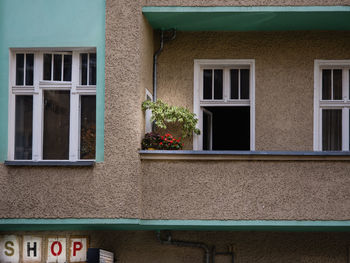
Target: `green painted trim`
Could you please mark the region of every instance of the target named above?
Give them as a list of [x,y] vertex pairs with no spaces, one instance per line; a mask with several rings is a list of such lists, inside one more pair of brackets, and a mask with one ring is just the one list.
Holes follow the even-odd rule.
[[0,231],[34,231],[55,230],[60,231],[67,230],[183,230],[206,231],[304,231],[333,232],[350,232],[350,221],[311,221],[267,220],[153,220],[131,219],[96,219],[90,219],[0,219]]
[[142,6],[142,12],[145,13],[155,12],[156,13],[172,12],[197,13],[208,13],[219,12],[223,13],[230,12],[350,12],[350,6],[223,6],[201,7],[197,7],[167,6]]
[[105,104],[104,100],[105,96],[105,14],[106,4],[105,0],[0,0],[0,115],[0,123],[2,123],[0,130],[0,163],[7,159],[8,137],[8,100],[9,66],[9,49],[16,48],[66,47],[70,48],[79,47],[96,47],[97,51],[97,81],[96,100],[97,104],[96,117],[96,161],[100,162],[104,160],[104,108]]
[[167,29],[174,28],[180,31],[281,31],[304,30],[350,30],[350,6],[258,6],[244,7],[240,6],[230,7],[226,6],[220,7],[216,6],[212,7],[188,7],[172,6],[168,7],[158,6],[143,6],[142,12],[154,29]]

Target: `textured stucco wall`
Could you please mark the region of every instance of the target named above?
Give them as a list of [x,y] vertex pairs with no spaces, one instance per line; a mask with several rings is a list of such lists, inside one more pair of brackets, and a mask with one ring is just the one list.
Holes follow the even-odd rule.
[[350,38],[350,32],[251,32],[247,33],[227,32],[193,32],[187,33],[179,32],[175,40],[166,44],[163,52],[159,58],[158,83],[158,97],[174,105],[181,105],[193,110],[193,59],[255,59],[255,78],[256,82],[255,89],[255,130],[256,150],[282,150],[313,151],[313,129],[314,59],[350,59],[350,52],[348,45]]
[[[71,217],[75,218],[86,217],[94,218],[109,217],[138,218],[140,213],[140,163],[138,151],[141,139],[143,115],[140,106],[144,96],[144,91],[141,87],[147,86],[147,76],[152,74],[152,65],[145,65],[145,61],[150,61],[149,56],[144,54],[144,50],[149,48],[143,43],[147,41],[153,43],[152,34],[143,18],[141,10],[142,1],[108,1],[106,3],[106,46],[105,69],[105,119],[104,162],[96,164],[94,168],[88,168],[26,167],[20,168],[0,166],[0,218],[40,218]],[[153,54],[153,46],[148,53]]]
[[[215,3],[228,5],[249,2],[207,1],[148,1],[106,0],[105,110],[105,141],[104,162],[96,164],[94,168],[43,167],[25,167],[19,168],[0,166],[0,218],[83,218],[109,218],[211,218],[348,219],[349,195],[349,165],[345,163],[328,163],[218,162],[144,162],[141,166],[138,151],[143,133],[143,114],[140,108],[145,86],[151,89],[153,41],[152,31],[141,14],[142,4],[158,5],[193,4],[209,5]],[[159,96],[175,104],[192,107],[193,73],[193,58],[231,58],[255,58],[257,70],[257,149],[307,150],[312,148],[312,71],[314,58],[350,58],[348,49],[349,33],[285,33],[268,33],[179,33],[176,40],[167,44],[160,58],[159,77]],[[277,101],[280,108],[278,112],[272,103]],[[299,110],[295,110],[296,103]]]
[[282,162],[252,161],[148,161],[144,160],[143,165],[143,218],[148,219],[210,219],[257,220],[261,219],[270,220],[350,220],[350,215],[349,209],[350,205],[350,164],[345,162],[304,162],[280,161]]
[[[233,248],[236,263],[249,263],[253,262],[258,263],[292,263],[296,262],[305,263],[346,263],[348,259],[348,249],[350,238],[347,233],[292,233],[286,232],[282,233],[262,232],[183,232],[179,231],[172,233],[174,239],[185,241],[203,242],[211,247],[215,245],[218,252],[226,252],[229,245]],[[203,249],[189,248],[161,245],[156,239],[155,232],[147,231],[134,232],[126,231],[103,231],[99,232],[95,231],[87,231],[85,232],[13,232],[8,234],[30,234],[46,236],[52,236],[57,235],[69,237],[69,235],[86,235],[90,237],[90,247],[96,247],[114,252],[116,261],[121,263],[130,262],[159,263],[163,262],[172,263],[202,263],[204,256]],[[231,258],[226,256],[216,256],[215,263],[227,263],[231,262]]]

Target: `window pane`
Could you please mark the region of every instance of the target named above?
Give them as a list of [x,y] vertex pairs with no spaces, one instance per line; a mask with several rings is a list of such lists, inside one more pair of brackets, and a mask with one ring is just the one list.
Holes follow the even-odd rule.
[[34,58],[34,54],[26,54],[26,85],[33,85],[33,74]]
[[64,71],[63,80],[66,81],[71,81],[72,64],[72,55],[64,55]]
[[32,131],[33,109],[33,96],[16,95],[15,118],[15,154],[14,158],[18,160],[32,160]]
[[209,111],[203,110],[203,150],[211,150],[211,139],[212,121],[212,116]]
[[96,53],[92,53],[90,54],[89,67],[89,85],[96,85]]
[[204,71],[203,69],[203,99],[212,99],[212,70],[205,69]]
[[62,67],[62,55],[56,54],[54,54],[54,67],[53,76],[53,80],[57,81],[61,81]]
[[241,88],[240,92],[241,96],[241,99],[249,99],[249,86],[250,82],[249,75],[249,69],[241,69],[240,72],[241,73],[240,80]]
[[231,86],[231,94],[230,98],[233,99],[238,99],[238,71],[240,70],[236,69],[232,69],[230,70]]
[[16,54],[16,85],[24,85],[24,54]]
[[325,110],[322,110],[322,145],[323,151],[338,151],[342,150],[342,110],[340,109],[332,110],[334,109],[329,109]]
[[336,100],[341,100],[342,98],[342,70],[340,69],[337,69],[333,70],[333,99]]
[[51,66],[52,54],[44,54],[44,67],[43,80],[51,80]]
[[58,90],[50,91],[46,90],[44,93],[44,127],[43,150],[43,159],[51,159],[62,160],[69,159],[69,127],[70,105],[70,91],[56,91]]
[[81,85],[87,85],[87,66],[88,54],[84,54],[86,53],[82,54],[81,55]]
[[330,100],[331,98],[331,70],[322,70],[322,100]]
[[96,96],[91,96],[85,95],[81,97],[81,123],[80,146],[80,159],[95,159],[96,133]]
[[222,99],[223,97],[223,70],[219,69],[221,70],[214,70],[214,99]]

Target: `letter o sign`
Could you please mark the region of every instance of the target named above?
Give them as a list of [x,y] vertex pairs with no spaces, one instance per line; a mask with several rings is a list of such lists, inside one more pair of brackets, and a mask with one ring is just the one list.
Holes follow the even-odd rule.
[[[61,242],[57,241],[54,241],[51,246],[51,252],[53,256],[59,256],[62,252],[62,246]],[[55,252],[55,246],[59,248],[58,249],[57,252]]]
[[50,263],[59,262],[57,263],[62,263],[67,262],[66,247],[67,249],[66,238],[54,237],[49,237],[48,240],[47,258],[48,258],[47,262]]

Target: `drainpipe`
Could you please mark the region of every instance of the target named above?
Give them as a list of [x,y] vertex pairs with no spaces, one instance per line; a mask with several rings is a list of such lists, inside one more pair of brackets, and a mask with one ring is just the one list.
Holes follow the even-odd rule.
[[170,233],[167,235],[167,239],[163,240],[162,238],[161,240],[161,235],[160,231],[157,231],[157,238],[160,243],[166,245],[172,245],[180,247],[188,247],[199,248],[204,250],[205,254],[204,262],[207,263],[211,262],[210,261],[210,251],[207,245],[203,243],[188,242],[186,241],[172,240],[172,237]]
[[[158,57],[162,51],[163,50],[164,42],[171,41],[175,39],[176,37],[176,30],[174,29],[170,29],[172,30],[164,31],[162,30],[160,33],[160,48],[154,53],[153,60],[153,101],[155,102],[157,99],[157,61]],[[166,38],[164,37],[164,33],[169,33],[171,34],[170,37]]]

